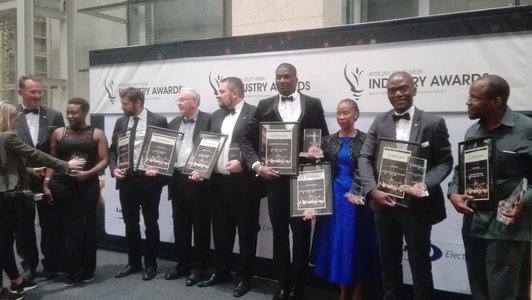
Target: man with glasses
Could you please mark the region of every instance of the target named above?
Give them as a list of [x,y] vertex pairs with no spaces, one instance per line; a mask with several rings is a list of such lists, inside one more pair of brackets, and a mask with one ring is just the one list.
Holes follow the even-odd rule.
[[493,138],[496,154],[493,160],[494,166],[495,199],[498,201],[507,199],[523,178],[528,179],[528,190],[508,212],[501,212],[508,222],[506,224],[497,220],[497,207],[486,211],[475,211],[466,204],[474,198],[470,195],[459,194],[458,172],[455,170],[454,178],[449,185],[448,196],[457,212],[464,214],[462,232],[470,287],[473,299],[517,299],[520,273],[526,245],[532,238],[532,192],[530,183],[532,179],[532,119],[511,110],[507,103],[510,93],[510,88],[506,80],[496,75],[488,75],[474,81],[470,87],[467,103],[469,119],[479,119],[466,131],[465,140],[489,136]]

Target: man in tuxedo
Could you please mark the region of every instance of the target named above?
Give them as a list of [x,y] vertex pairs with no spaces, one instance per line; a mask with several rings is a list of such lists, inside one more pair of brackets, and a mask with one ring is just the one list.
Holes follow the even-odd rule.
[[[146,242],[144,259],[145,267],[142,280],[150,280],[154,278],[157,272],[157,263],[156,259],[159,251],[160,235],[158,222],[159,214],[159,205],[162,188],[167,182],[163,176],[147,176],[133,167],[133,163],[138,161],[148,126],[167,128],[168,123],[164,116],[151,112],[144,108],[144,95],[138,88],[130,87],[120,92],[120,102],[124,115],[117,119],[113,132],[112,141],[110,148],[110,156],[109,165],[112,176],[116,178],[116,187],[119,191],[119,196],[125,228],[125,232],[128,249],[128,264],[121,270],[117,272],[115,277],[121,278],[142,270],[142,257],[143,251],[140,230],[140,209],[142,212],[145,226]],[[117,149],[118,142],[117,134],[130,128],[130,147],[132,147],[130,162],[130,168],[126,170],[117,167],[118,156]]]
[[[178,95],[177,104],[180,114],[169,123],[169,128],[184,133],[177,158],[176,167],[169,183],[169,198],[172,202],[173,223],[177,257],[178,263],[173,271],[166,275],[166,280],[173,280],[188,274],[186,281],[187,286],[194,286],[203,279],[204,272],[208,265],[208,260],[210,245],[209,189],[207,181],[196,181],[190,180],[188,175],[182,173],[195,141],[201,131],[209,131],[211,115],[199,110],[200,96],[198,92],[191,88],[183,88]],[[194,233],[194,247],[192,250],[192,229]]]
[[[280,176],[275,169],[262,165],[258,157],[259,151],[260,122],[299,122],[299,137],[303,137],[304,128],[315,129],[321,129],[323,135],[328,135],[328,129],[325,121],[323,108],[320,100],[303,94],[297,91],[298,80],[296,67],[288,63],[282,63],[277,68],[275,74],[275,82],[279,94],[260,101],[253,117],[249,122],[242,137],[239,141],[241,151],[246,164],[265,181],[268,200],[269,215],[273,231],[273,261],[279,280],[279,289],[272,299],[302,299],[304,277],[307,269],[309,256],[311,223],[300,218],[290,218],[290,176]],[[291,255],[289,237],[289,226],[292,231],[292,257]],[[302,148],[303,138],[298,138],[298,148]],[[306,162],[305,158],[300,162]]]
[[241,79],[234,77],[227,77],[220,81],[217,98],[220,109],[214,112],[211,121],[210,132],[226,134],[228,138],[218,160],[210,181],[211,189],[210,209],[212,222],[215,250],[215,271],[209,279],[198,283],[198,287],[212,286],[230,279],[230,271],[236,230],[238,227],[239,257],[236,272],[240,279],[232,292],[235,297],[241,297],[250,290],[253,267],[256,252],[257,234],[260,227],[258,222],[262,183],[249,168],[241,157],[238,142],[249,120],[253,117],[256,107],[244,102],[245,87]]
[[467,103],[469,119],[478,119],[478,121],[469,127],[465,135],[466,141],[489,136],[493,138],[493,145],[496,149],[494,164],[494,181],[496,185],[493,197],[497,202],[508,198],[524,177],[528,180],[528,189],[514,206],[503,214],[507,219],[508,225],[497,220],[497,209],[474,211],[467,203],[473,199],[473,195],[459,194],[459,173],[456,168],[453,179],[449,185],[448,196],[457,212],[464,214],[462,232],[469,283],[473,299],[518,299],[518,290],[520,279],[520,273],[524,256],[527,243],[532,240],[532,119],[520,113],[515,112],[507,105],[510,92],[509,84],[505,79],[497,75],[488,75],[475,80],[470,87]]
[[[45,201],[39,201],[36,205],[32,202],[24,202],[16,203],[20,206],[17,210],[20,214],[17,218],[16,246],[24,272],[22,276],[29,280],[33,280],[36,275],[36,270],[39,260],[39,253],[36,245],[35,220],[35,205],[39,216],[39,222],[41,230],[41,241],[40,245],[43,256],[43,272],[47,278],[52,278],[57,275],[61,253],[60,203],[49,203]],[[62,114],[55,110],[41,105],[43,91],[41,78],[30,75],[24,75],[19,78],[19,89],[18,93],[21,99],[19,108],[20,112],[17,121],[17,132],[20,139],[30,146],[49,154],[50,150],[50,138],[52,133],[56,128],[65,126]],[[42,193],[43,176],[32,175],[30,184],[32,191],[36,193]]]
[[[405,72],[396,72],[389,77],[387,88],[388,98],[394,109],[378,115],[369,129],[358,163],[364,191],[374,213],[381,254],[382,276],[385,299],[402,299],[403,273],[402,269],[403,243],[404,236],[408,249],[408,258],[412,272],[414,299],[432,299],[433,285],[430,256],[431,246],[430,238],[432,225],[442,221],[446,216],[443,193],[440,184],[451,172],[453,161],[448,132],[444,119],[438,116],[420,110],[413,105],[413,100],[417,90],[411,76]],[[418,156],[427,160],[425,182],[417,184],[405,192],[406,203],[411,203],[408,207],[397,205],[398,199],[386,194],[378,189],[377,179],[378,175],[376,154],[380,137],[419,143]]]

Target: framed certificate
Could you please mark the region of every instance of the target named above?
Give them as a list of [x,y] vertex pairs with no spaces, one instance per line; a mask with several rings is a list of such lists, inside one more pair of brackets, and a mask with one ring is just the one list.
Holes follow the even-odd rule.
[[116,151],[117,155],[117,168],[128,171],[132,171],[132,165],[131,165],[133,158],[132,159],[133,150],[130,146],[130,137],[131,129],[127,129],[116,134],[117,140],[117,147]]
[[313,210],[316,215],[329,215],[333,213],[331,168],[331,166],[327,162],[327,164],[317,165],[303,165],[297,177],[292,177],[290,182],[291,196],[291,217],[299,217],[303,216],[305,211],[309,210]]
[[309,129],[305,128],[303,132],[303,148],[299,155],[301,157],[307,157],[309,148],[312,146],[316,146],[319,148],[321,145],[321,136],[322,132],[321,129]]
[[236,160],[240,160],[241,159],[241,155],[239,146],[238,142],[231,142],[229,146],[228,155],[228,161]]
[[140,170],[154,169],[159,174],[170,176],[173,174],[174,166],[177,156],[178,151],[175,146],[180,144],[177,142],[183,139],[183,133],[168,129],[152,126],[148,126],[143,144],[137,165],[137,169]]
[[491,137],[483,137],[465,141],[459,143],[459,193],[470,195],[475,197],[470,201],[466,204],[474,210],[492,210],[496,208],[494,185],[493,160],[495,156],[493,140]]
[[415,158],[412,162],[417,161],[420,150],[420,144],[406,141],[386,139],[380,138],[378,144],[377,161],[378,181],[378,185],[377,189],[395,198],[396,205],[410,207],[410,199],[405,198],[405,190],[410,186],[414,185],[416,180],[424,179],[426,166],[426,160],[423,169],[412,170],[411,158]]
[[280,175],[298,175],[298,123],[294,122],[261,122],[259,155],[262,165],[272,168],[278,171]]
[[214,169],[220,154],[227,139],[227,135],[207,132],[200,132],[200,134],[196,141],[189,157],[182,173],[185,174],[191,175],[193,171],[197,171],[202,178],[209,179]]

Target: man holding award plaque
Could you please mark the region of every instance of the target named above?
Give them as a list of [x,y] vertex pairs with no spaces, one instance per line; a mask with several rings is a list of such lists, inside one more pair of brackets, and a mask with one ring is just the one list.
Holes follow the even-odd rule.
[[[297,91],[298,81],[296,68],[288,63],[282,63],[277,68],[275,74],[275,82],[279,94],[260,101],[253,117],[249,122],[243,135],[239,142],[243,157],[247,164],[260,177],[265,180],[270,220],[273,230],[273,261],[279,280],[279,289],[273,299],[301,299],[303,291],[303,281],[307,268],[309,259],[310,237],[311,222],[298,218],[290,218],[290,176],[281,176],[279,170],[265,165],[259,158],[261,143],[261,122],[290,122],[299,124],[297,136],[302,137],[304,129],[321,129],[321,136],[328,135],[328,129],[325,121],[323,108],[320,100],[303,94]],[[299,151],[291,151],[296,154],[289,156],[288,163],[297,165]],[[302,149],[303,139],[299,139],[287,143],[297,145],[297,149]],[[293,238],[292,255],[290,250],[289,229],[291,229]],[[307,161],[306,157],[301,159],[302,163]]]
[[532,240],[531,232],[532,194],[528,184],[532,178],[532,119],[511,110],[507,103],[511,91],[506,80],[496,75],[489,75],[478,79],[471,84],[467,103],[469,119],[479,119],[466,131],[465,142],[489,136],[495,149],[493,162],[495,172],[493,180],[495,194],[489,210],[477,210],[467,203],[476,200],[462,187],[465,192],[460,194],[460,185],[467,185],[468,181],[459,182],[460,169],[468,169],[463,165],[459,165],[449,186],[448,196],[458,213],[464,214],[462,233],[464,244],[469,282],[473,299],[517,299],[520,279],[520,270],[525,252],[526,243]]
[[[444,197],[440,184],[451,172],[453,161],[448,132],[444,119],[416,108],[412,103],[417,90],[410,74],[403,72],[396,72],[389,77],[387,88],[388,98],[394,109],[378,115],[368,131],[359,159],[359,170],[364,191],[374,214],[381,256],[383,286],[385,299],[402,299],[403,273],[402,269],[403,237],[406,241],[408,249],[408,256],[413,279],[413,289],[414,299],[432,299],[433,285],[430,256],[431,246],[431,226],[441,221],[446,217]],[[379,145],[383,139],[396,140],[399,146],[415,143],[419,145],[416,156],[426,160],[426,172],[424,182],[420,182],[405,190],[403,197],[410,201],[408,206],[395,205],[399,199],[383,191],[377,180],[381,175],[377,166],[386,164],[391,159],[379,156]],[[388,176],[392,168],[399,163],[393,163],[387,166],[381,166],[381,170],[386,168]],[[395,152],[405,152],[400,146]],[[407,177],[399,174],[399,178]]]

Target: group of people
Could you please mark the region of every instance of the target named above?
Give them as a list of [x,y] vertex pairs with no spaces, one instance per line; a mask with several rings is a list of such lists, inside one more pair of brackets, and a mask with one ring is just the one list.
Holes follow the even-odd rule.
[[[20,276],[14,263],[13,236],[17,238],[17,247],[26,275],[35,274],[36,263],[30,264],[25,255],[29,252],[23,229],[29,230],[28,215],[8,195],[22,187],[29,187],[28,173],[20,166],[49,166],[45,173],[40,168],[32,169],[33,175],[46,200],[36,202],[50,211],[51,219],[41,218],[45,275],[53,277],[59,271],[67,273],[65,286],[94,278],[96,259],[95,213],[99,191],[98,176],[108,164],[119,192],[128,249],[128,264],[115,274],[118,279],[141,271],[143,281],[156,277],[159,246],[158,209],[163,186],[168,185],[168,199],[172,205],[176,267],[164,277],[169,280],[185,277],[186,286],[207,287],[230,281],[234,241],[238,231],[239,254],[235,263],[237,279],[233,292],[234,297],[241,297],[251,290],[257,240],[260,199],[266,195],[273,236],[273,262],[278,281],[278,289],[272,299],[304,299],[304,288],[309,262],[315,265],[315,275],[340,286],[339,298],[357,300],[364,296],[388,299],[404,299],[402,262],[405,241],[408,248],[408,260],[412,274],[414,299],[432,299],[434,289],[430,256],[432,226],[446,219],[445,194],[440,184],[452,172],[453,160],[446,122],[440,116],[420,110],[413,101],[417,91],[413,78],[406,72],[395,72],[388,78],[387,93],[392,109],[377,116],[366,134],[354,126],[360,114],[356,100],[344,99],[338,103],[336,117],[340,130],[329,135],[321,100],[298,92],[297,68],[288,63],[281,63],[275,71],[275,82],[278,94],[252,105],[245,101],[245,89],[242,80],[236,77],[227,77],[220,81],[216,97],[220,108],[211,114],[200,111],[200,94],[193,88],[180,89],[176,102],[180,115],[168,123],[165,117],[144,108],[144,95],[139,89],[131,87],[120,91],[122,116],[116,121],[110,147],[101,131],[85,124],[89,105],[83,98],[70,99],[66,112],[69,126],[38,123],[30,110],[37,108],[37,117],[48,113],[47,121],[52,121],[50,110],[24,99],[35,97],[35,91],[24,91],[29,84],[41,81],[33,77],[21,78],[20,93],[22,101],[17,115],[16,108],[6,102],[0,103],[0,129],[6,140],[8,175],[4,175],[5,158],[1,155],[2,177],[16,180],[0,182],[1,265],[11,280],[11,293],[21,293],[36,286],[31,276]],[[475,211],[468,204],[473,198],[459,192],[458,169],[446,193],[457,212],[464,214],[462,233],[466,254],[467,269],[473,299],[517,299],[520,269],[526,245],[531,239],[532,192],[528,191],[511,211],[505,213],[510,225],[496,221],[496,211]],[[532,119],[511,110],[507,103],[510,92],[509,84],[500,76],[488,75],[472,82],[467,103],[469,119],[479,119],[466,131],[465,140],[488,136],[493,137],[496,151],[495,168],[496,200],[506,199],[523,178],[532,179]],[[290,218],[290,178],[263,164],[259,157],[260,122],[298,122],[301,137],[305,129],[320,129],[323,136],[322,146],[309,149],[307,157],[300,157],[299,163],[316,163],[317,159],[331,163],[334,215],[316,216],[310,211],[302,218]],[[377,150],[381,138],[413,142],[420,145],[419,156],[427,160],[425,180],[403,191],[410,206],[397,205],[398,200],[378,189]],[[152,171],[125,170],[118,167],[117,134],[129,129],[134,162],[139,157],[148,126],[168,128],[184,133],[173,174],[169,179]],[[184,174],[185,164],[201,131],[224,134],[228,136],[210,179]],[[349,195],[355,181],[362,186],[365,202],[355,201]],[[215,246],[214,271],[208,275],[211,228]],[[51,136],[45,148],[38,148],[41,139],[31,133],[39,133]],[[140,212],[144,219],[146,242],[143,249],[140,230]],[[240,150],[240,157],[228,155],[236,147]],[[311,225],[314,218],[316,222],[311,246]],[[39,153],[34,147],[49,153],[56,158]],[[24,204],[27,211],[35,204],[30,201]],[[19,139],[14,132],[17,117]]]

